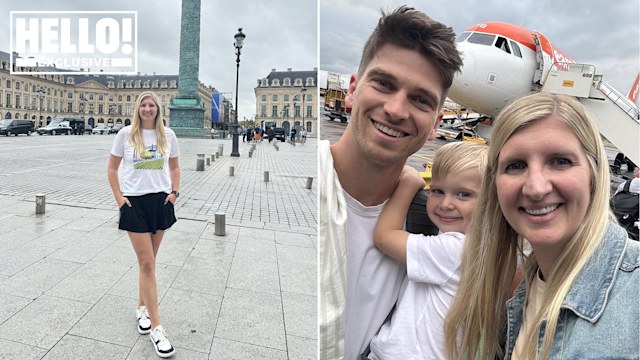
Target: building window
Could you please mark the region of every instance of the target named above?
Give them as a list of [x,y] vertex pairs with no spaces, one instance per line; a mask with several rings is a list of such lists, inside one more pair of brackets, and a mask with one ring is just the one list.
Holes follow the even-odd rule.
[[273,105],[272,108],[272,117],[277,117],[278,115],[278,107],[277,105]]
[[103,94],[99,94],[98,96],[98,100],[101,101],[105,100],[104,99]]
[[312,123],[313,122],[310,121],[306,122],[306,128],[307,132],[311,133],[312,131]]
[[261,105],[261,116],[266,117],[266,105]]
[[126,115],[129,116],[132,114],[131,105],[132,104],[127,104],[126,107]]
[[291,79],[289,78],[285,78],[283,81],[283,86],[291,86]]
[[278,100],[278,95],[276,94],[272,96],[272,101],[277,102]]
[[296,80],[295,78],[294,86],[302,86],[302,79],[298,78]]
[[306,115],[307,117],[311,117],[312,115],[312,107],[313,106],[309,105],[307,107]]
[[7,107],[11,107],[11,95],[13,95],[9,92],[7,92],[6,95],[6,100],[5,102]]
[[283,96],[283,101],[288,102],[289,100],[289,96],[290,95],[286,94],[284,95]]
[[15,104],[16,108],[20,108],[20,95],[16,94],[15,97]]
[[310,86],[310,87],[314,86],[314,82],[312,77],[310,77],[306,79],[306,86]]
[[70,91],[68,91],[67,95],[68,99],[72,99],[73,97],[73,93]]
[[277,86],[281,85],[279,83],[279,79],[273,79],[272,82],[272,86]]
[[299,104],[295,104],[295,108],[294,106],[295,111],[295,115],[296,117],[300,117],[301,115],[300,110],[300,106]]
[[126,97],[126,101],[129,102],[131,101],[131,95],[127,95]]
[[261,97],[261,101],[264,102],[268,101],[267,100],[267,95],[262,95]]
[[313,101],[313,97],[312,94],[307,94],[306,96],[306,100],[309,101]]
[[20,83],[21,82],[17,81],[15,83],[15,88],[16,90],[20,90],[21,86],[20,87]]
[[94,100],[94,95],[95,94],[91,93],[89,95],[89,100]]
[[73,105],[72,107],[73,103],[72,102],[68,102],[67,105],[67,112],[73,112]]
[[99,104],[98,107],[98,113],[101,114],[103,113],[103,104]]
[[264,87],[268,86],[268,80],[266,79],[262,79],[261,84],[261,86],[266,86]]
[[6,83],[6,88],[9,89],[11,88],[11,80],[7,80]]

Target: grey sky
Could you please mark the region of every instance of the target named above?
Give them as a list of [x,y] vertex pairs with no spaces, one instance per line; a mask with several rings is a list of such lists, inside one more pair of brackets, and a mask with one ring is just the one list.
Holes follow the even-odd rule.
[[365,0],[359,1],[337,0],[320,0],[320,69],[349,74],[356,72],[363,44],[380,17],[380,9],[390,10],[402,4],[407,4],[452,27],[457,34],[476,24],[487,21],[499,21],[512,23],[533,30],[538,30],[547,36],[554,45],[578,62],[596,65],[597,73],[603,74],[606,81],[626,95],[640,69],[640,4],[638,0],[601,1],[585,0],[542,1],[472,0],[423,0],[419,1],[393,0]]
[[[268,1],[264,0],[201,0],[200,68],[199,77],[203,83],[216,87],[220,92],[233,92],[232,101],[235,101],[236,61],[233,37],[241,26],[246,36],[241,55],[239,85],[239,119],[253,117],[256,111],[254,89],[258,79],[267,76],[272,69],[312,70],[317,66],[317,3],[313,1],[283,0]],[[178,75],[181,4],[181,0],[165,0],[149,1],[137,0],[83,1],[73,0],[30,0],[26,1],[0,0],[0,50],[9,52],[9,11],[77,11],[84,10],[125,11],[138,11],[138,69],[141,73],[171,75]]]

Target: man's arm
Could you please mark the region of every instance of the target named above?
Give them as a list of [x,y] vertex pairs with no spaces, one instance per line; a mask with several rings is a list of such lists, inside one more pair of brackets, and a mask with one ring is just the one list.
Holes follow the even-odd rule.
[[406,250],[409,233],[403,230],[403,227],[407,210],[418,189],[424,187],[425,183],[416,170],[405,165],[397,186],[391,197],[385,205],[377,222],[374,235],[374,243],[379,250],[399,261],[406,262]]

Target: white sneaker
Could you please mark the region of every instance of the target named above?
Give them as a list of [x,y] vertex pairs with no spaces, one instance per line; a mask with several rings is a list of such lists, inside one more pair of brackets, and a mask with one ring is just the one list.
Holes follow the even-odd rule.
[[138,325],[137,329],[140,334],[146,334],[150,333],[151,327],[151,321],[149,317],[149,315],[145,306],[141,306],[137,308],[136,309],[136,317],[138,321]]
[[175,349],[171,345],[167,338],[162,325],[158,325],[150,334],[150,339],[154,346],[156,354],[161,357],[164,358],[172,356],[175,352]]

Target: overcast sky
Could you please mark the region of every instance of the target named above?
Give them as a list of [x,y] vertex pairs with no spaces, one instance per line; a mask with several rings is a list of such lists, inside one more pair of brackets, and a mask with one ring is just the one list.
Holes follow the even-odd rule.
[[604,80],[626,95],[640,69],[640,12],[638,0],[601,1],[597,0],[529,0],[525,1],[499,0],[431,0],[427,1],[377,0],[350,1],[346,0],[320,0],[320,69],[349,74],[356,72],[363,45],[380,16],[380,9],[390,10],[402,4],[407,4],[452,27],[457,35],[473,25],[488,21],[508,22],[541,32],[547,36],[554,45],[578,62],[596,65],[596,72],[604,75]]
[[[241,56],[239,84],[239,120],[253,117],[256,111],[254,88],[259,78],[266,77],[272,69],[312,70],[318,66],[317,27],[317,5],[316,1],[284,0],[201,0],[201,31],[199,80],[208,85],[213,86],[221,92],[233,92],[232,101],[235,101],[236,63],[234,36],[241,26],[246,36]],[[138,11],[138,69],[141,73],[171,75],[178,75],[181,4],[181,0],[159,0],[151,1],[135,0],[83,1],[73,0],[0,0],[0,50],[9,52],[9,27],[10,11],[77,11],[81,10]]]

